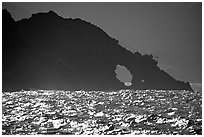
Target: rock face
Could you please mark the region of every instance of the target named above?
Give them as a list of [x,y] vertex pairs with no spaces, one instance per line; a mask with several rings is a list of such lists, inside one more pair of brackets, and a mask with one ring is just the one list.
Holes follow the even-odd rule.
[[[162,70],[157,65],[157,61],[154,60],[152,55],[141,55],[139,52],[133,53],[127,50],[118,44],[118,41],[110,37],[100,28],[80,19],[65,19],[59,16],[55,12],[41,13],[34,14],[28,19],[24,19],[15,22],[7,10],[3,10],[2,15],[2,26],[3,31],[2,35],[3,39],[2,48],[2,59],[3,91],[8,90],[12,90],[32,88],[45,89],[58,89],[77,90],[81,89],[86,90],[113,90],[126,88],[135,89],[182,89],[191,90],[189,83],[178,81]],[[116,78],[115,70],[117,65],[125,66],[129,70],[133,77],[131,86],[127,87]]]

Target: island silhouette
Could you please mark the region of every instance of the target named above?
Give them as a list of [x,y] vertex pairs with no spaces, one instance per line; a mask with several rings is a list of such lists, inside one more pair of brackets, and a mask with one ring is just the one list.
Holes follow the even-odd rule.
[[[117,40],[111,37],[100,28],[90,23],[78,18],[74,19],[70,18],[65,19],[56,14],[53,10],[46,13],[41,13],[33,14],[30,18],[17,21],[14,20],[9,12],[5,8],[2,12],[2,83],[3,91],[9,91],[34,88],[32,89],[54,89],[77,90],[106,90],[133,89],[157,89],[170,90],[174,89],[179,90],[193,90],[188,82],[183,82],[175,79],[163,70],[158,67],[157,62],[153,57],[153,55],[142,55],[138,52],[134,53],[121,46]],[[125,86],[116,76],[115,70],[117,65],[125,66],[130,71],[132,78],[131,86]]]

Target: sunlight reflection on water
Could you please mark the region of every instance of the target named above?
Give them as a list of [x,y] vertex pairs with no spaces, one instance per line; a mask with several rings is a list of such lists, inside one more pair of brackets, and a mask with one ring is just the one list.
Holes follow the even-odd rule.
[[95,134],[103,135],[108,134],[202,134],[202,93],[182,90],[135,90],[123,90],[106,92],[102,91],[74,91],[52,90],[28,91],[23,90],[18,92],[3,92],[2,107],[3,111],[2,126],[2,134],[73,134],[77,135]]

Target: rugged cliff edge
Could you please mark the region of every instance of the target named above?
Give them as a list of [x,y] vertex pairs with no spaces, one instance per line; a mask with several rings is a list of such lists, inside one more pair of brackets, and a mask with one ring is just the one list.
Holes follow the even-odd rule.
[[[139,52],[133,53],[120,46],[117,40],[110,37],[101,29],[92,24],[80,19],[65,19],[59,16],[55,12],[41,13],[34,14],[28,19],[23,19],[19,21],[15,21],[7,10],[3,10],[2,14],[2,35],[3,39],[2,48],[2,72],[3,91],[29,88],[48,89],[58,89],[77,90],[81,89],[86,90],[113,90],[129,88],[132,89],[179,89],[192,90],[189,83],[176,80],[157,66],[157,61],[154,60],[152,55],[141,55]],[[132,86],[128,87],[124,86],[116,77],[115,70],[117,65],[125,66],[131,73],[133,77],[132,82]]]

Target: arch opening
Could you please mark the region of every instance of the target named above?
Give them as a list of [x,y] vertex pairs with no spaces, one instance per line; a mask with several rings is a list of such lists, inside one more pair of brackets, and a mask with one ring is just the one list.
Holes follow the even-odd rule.
[[117,65],[115,70],[116,76],[116,78],[122,82],[124,82],[122,83],[126,86],[131,86],[132,84],[132,74],[130,72],[125,66]]

